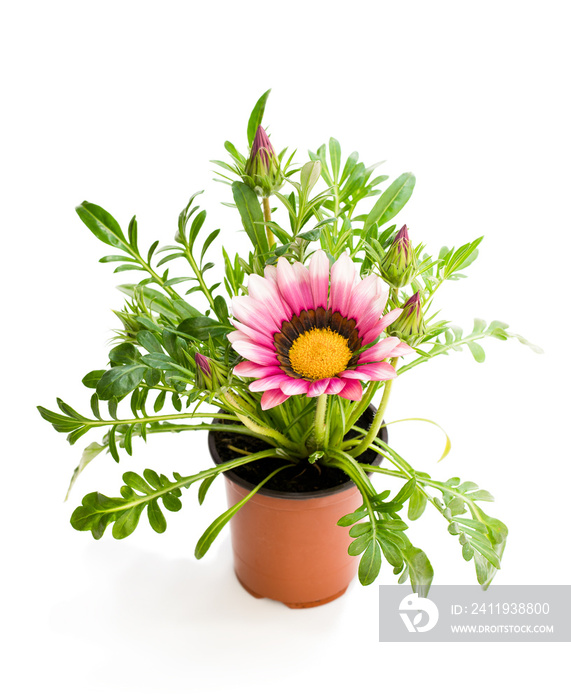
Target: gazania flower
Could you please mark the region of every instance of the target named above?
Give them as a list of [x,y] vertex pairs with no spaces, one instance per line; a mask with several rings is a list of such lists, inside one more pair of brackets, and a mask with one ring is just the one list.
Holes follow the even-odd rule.
[[277,267],[267,266],[263,276],[250,275],[248,296],[234,298],[232,306],[236,330],[228,336],[235,350],[246,359],[234,368],[235,375],[256,378],[249,388],[253,391],[263,391],[261,405],[264,410],[279,405],[292,395],[303,394],[313,398],[323,394],[335,394],[351,400],[359,400],[362,395],[361,381],[382,381],[396,377],[395,369],[385,359],[402,355],[413,351],[407,344],[394,337],[385,338],[363,351],[363,347],[376,341],[380,335],[402,312],[398,308],[381,317],[389,294],[377,275],[372,274],[360,281],[349,255],[343,254],[333,265],[330,272],[328,258],[322,250],[313,254],[308,270],[299,261],[292,264],[280,257]]

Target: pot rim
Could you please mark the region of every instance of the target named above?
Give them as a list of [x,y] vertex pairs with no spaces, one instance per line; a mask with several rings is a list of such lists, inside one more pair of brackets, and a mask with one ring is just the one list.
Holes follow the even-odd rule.
[[[258,490],[255,494],[273,498],[291,500],[305,500],[328,497],[356,487],[353,480],[349,479],[345,483],[332,487],[315,491],[299,492],[293,492],[281,491],[263,487]],[[222,473],[228,480],[249,491],[250,491],[256,486],[236,474],[231,469]],[[209,431],[208,440],[208,445],[211,456],[215,464],[219,464],[223,461],[220,457],[215,441],[216,431]],[[388,431],[384,422],[379,432],[379,436],[384,442],[388,444]],[[383,455],[377,454],[376,459],[370,464],[377,466],[383,459]],[[376,408],[370,404],[366,410],[373,410],[373,416],[376,412]],[[215,418],[213,423],[220,423],[221,419]],[[224,409],[220,409],[221,414]]]

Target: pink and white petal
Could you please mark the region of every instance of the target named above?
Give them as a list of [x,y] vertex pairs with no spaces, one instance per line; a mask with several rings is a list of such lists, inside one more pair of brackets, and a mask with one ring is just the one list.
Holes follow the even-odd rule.
[[[234,319],[233,324],[237,330],[228,334],[228,338],[232,343],[234,339],[239,340],[249,340],[269,348],[274,348],[273,337],[273,333],[266,331],[267,332],[260,331],[240,322],[240,321]],[[241,333],[242,337],[238,337],[235,333]]]
[[414,353],[415,349],[411,347],[405,342],[400,342],[391,352],[387,357],[398,357],[409,354]]
[[266,390],[279,388],[281,383],[284,381],[284,374],[282,370],[277,374],[272,375],[265,378],[257,379],[249,385],[249,390],[257,392],[258,391],[266,391]]
[[304,298],[300,288],[297,274],[293,267],[284,257],[278,258],[277,269],[277,281],[279,292],[282,297],[287,303],[295,315],[299,315],[304,306]]
[[393,357],[392,353],[400,344],[400,339],[393,337],[389,337],[381,340],[377,344],[361,353],[359,356],[359,364],[364,363],[381,361],[389,357]]
[[286,401],[289,397],[285,394],[279,389],[271,389],[264,392],[261,399],[261,404],[262,410],[267,410],[272,408]]
[[401,314],[403,310],[400,308],[396,308],[398,309],[394,309],[383,316],[381,320],[382,326],[382,330],[383,330],[396,320]]
[[227,334],[227,338],[231,343],[235,341],[244,341],[248,342],[252,340],[250,337],[241,331],[236,330]]
[[301,263],[296,260],[293,264],[293,269],[296,274],[301,295],[303,299],[303,309],[313,309],[314,307],[313,298],[311,288],[311,283],[309,270]]
[[307,393],[308,397],[315,397],[319,396],[325,392],[330,382],[330,378],[325,378],[312,382],[310,385]]
[[330,275],[329,260],[326,254],[323,250],[317,250],[311,257],[309,266],[310,282],[314,306],[314,308],[322,307],[326,310],[328,307],[329,277]]
[[366,345],[376,340],[383,331],[395,320],[399,317],[402,312],[402,309],[395,309],[385,315],[369,330],[361,336],[363,345]]
[[241,377],[248,377],[263,378],[272,375],[276,373],[276,365],[262,365],[249,361],[242,361],[233,370],[234,375]]
[[281,328],[281,323],[277,323],[267,311],[266,307],[261,303],[247,296],[235,297],[232,301],[232,312],[234,317],[244,324],[263,332],[272,333],[279,332]]
[[384,308],[384,303],[383,299],[379,297],[376,297],[372,299],[367,307],[361,315],[356,321],[357,326],[359,333],[362,337],[380,321],[383,308]]
[[[355,319],[358,326],[360,320],[368,310],[371,302],[377,298],[376,291],[376,282],[373,275],[369,275],[357,283],[353,289],[351,297],[350,308],[351,317]],[[380,310],[379,317],[382,310]]]
[[266,309],[266,315],[268,312],[280,327],[283,322],[290,319],[292,314],[291,310],[283,298],[276,283],[258,275],[250,275],[248,282],[248,293],[251,298],[262,303]]
[[325,393],[333,395],[338,394],[345,387],[346,381],[339,377],[332,377],[330,381]]
[[378,297],[384,300],[383,310],[389,297],[390,289],[381,279],[379,276],[375,275],[376,279],[376,293]]
[[349,380],[347,379],[352,379],[364,381],[370,381],[370,377],[365,373],[361,372],[357,369],[358,370],[345,370],[341,372],[339,376],[344,379]]
[[338,311],[344,316],[347,316],[350,308],[351,297],[355,278],[355,266],[351,259],[347,253],[343,253],[337,261],[333,265],[331,269],[331,285],[329,307],[333,312]]
[[397,374],[395,368],[390,364],[386,362],[380,362],[376,363],[359,365],[357,372],[367,375],[367,380],[382,381],[390,380],[396,378]]
[[289,396],[294,395],[306,394],[310,386],[310,382],[304,379],[298,378],[291,378],[282,379],[282,383],[280,384],[280,388],[283,392],[285,394]]
[[361,382],[355,379],[347,379],[345,386],[342,391],[340,391],[338,395],[343,398],[355,401],[361,400],[363,392]]
[[251,342],[241,341],[235,341],[232,345],[237,353],[245,358],[258,364],[267,365],[278,365],[279,361],[275,352],[269,349]]
[[252,274],[249,278],[248,287],[249,296],[263,304],[266,309],[266,316],[268,312],[280,327],[284,320],[289,320],[292,314],[290,309],[282,297],[276,284],[256,274]]
[[277,284],[277,270],[275,266],[273,265],[267,265],[264,269],[264,277],[268,280],[273,282]]

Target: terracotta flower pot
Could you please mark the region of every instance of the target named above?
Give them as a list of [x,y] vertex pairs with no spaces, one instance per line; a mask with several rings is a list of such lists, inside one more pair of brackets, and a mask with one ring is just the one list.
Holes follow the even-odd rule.
[[[230,521],[235,573],[240,583],[253,597],[265,597],[282,602],[292,608],[303,608],[321,605],[336,599],[344,593],[357,571],[359,558],[350,556],[346,551],[352,539],[345,528],[337,525],[338,518],[353,511],[363,503],[360,493],[353,482],[349,481],[339,486],[307,493],[292,493],[261,488]],[[252,490],[252,485],[231,471],[224,474],[229,507],[235,504]],[[222,463],[216,445],[216,437],[220,433],[210,432],[209,437],[209,448],[215,463]],[[376,456],[367,463],[379,464],[383,456],[370,452]],[[370,407],[364,415],[370,424],[374,410]],[[384,425],[378,435],[387,442],[387,431]]]

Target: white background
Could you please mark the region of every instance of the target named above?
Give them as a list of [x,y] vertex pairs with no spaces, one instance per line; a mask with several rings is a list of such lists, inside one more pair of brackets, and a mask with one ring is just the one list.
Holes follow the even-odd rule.
[[[344,598],[321,608],[301,612],[249,597],[234,580],[227,532],[202,562],[193,559],[194,544],[206,526],[225,506],[220,483],[199,510],[194,489],[161,537],[143,521],[133,536],[119,543],[106,534],[100,543],[70,528],[68,518],[84,493],[95,489],[114,496],[126,469],[192,472],[210,464],[202,435],[158,436],[117,465],[106,454],[88,467],[68,503],[62,503],[70,475],[91,435],[73,448],[36,414],[36,403],[55,409],[55,396],[86,412],[90,393],[79,382],[84,373],[104,366],[121,298],[114,285],[127,281],[96,261],[111,251],[88,232],[73,210],[84,199],[103,205],[125,226],[136,212],[142,241],[170,243],[179,213],[191,193],[206,187],[207,230],[222,226],[224,245],[235,251],[245,243],[235,213],[219,205],[230,193],[212,180],[210,158],[223,158],[226,138],[245,150],[247,116],[260,93],[273,87],[265,118],[276,147],[297,146],[300,160],[334,134],[346,154],[357,149],[367,164],[387,158],[381,169],[393,178],[410,169],[418,176],[414,197],[398,220],[433,251],[485,235],[480,258],[465,281],[451,284],[439,297],[446,316],[470,331],[473,316],[509,321],[511,328],[545,348],[538,356],[516,342],[487,341],[487,363],[478,366],[467,352],[436,360],[406,375],[396,384],[388,418],[427,417],[444,425],[454,444],[448,459],[436,464],[443,442],[436,430],[416,422],[393,427],[390,442],[417,466],[440,478],[461,475],[494,492],[497,500],[486,509],[510,525],[510,537],[498,583],[569,584],[568,329],[569,186],[569,19],[566,2],[340,2],[234,3],[65,1],[5,3],[0,17],[2,180],[2,286],[4,301],[2,356],[2,604],[6,697],[184,697],[218,698],[232,692],[281,698],[325,693],[407,697],[433,695],[548,697],[566,676],[567,645],[381,645],[377,642],[378,586],[352,586]],[[436,571],[435,583],[473,584],[476,576],[436,512],[411,525],[410,538],[428,552]],[[380,585],[394,582],[389,566],[383,566]]]

